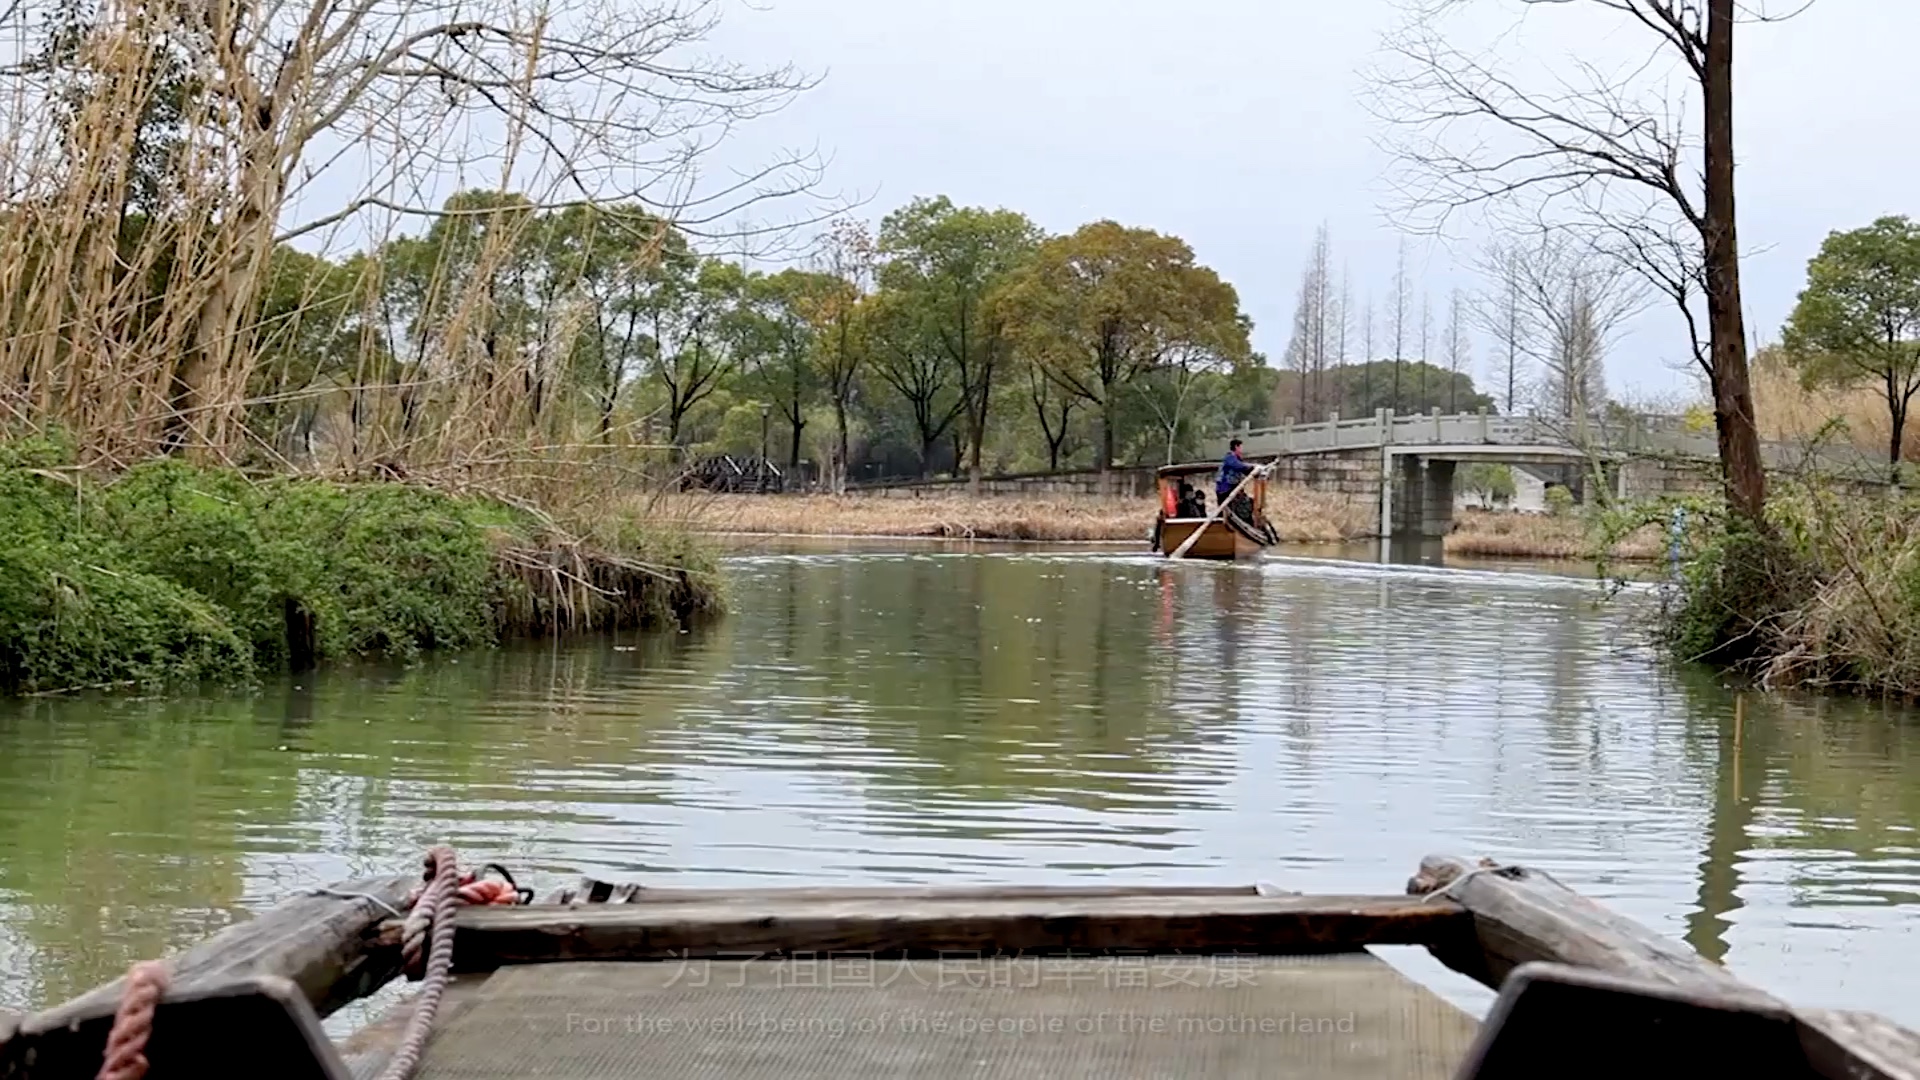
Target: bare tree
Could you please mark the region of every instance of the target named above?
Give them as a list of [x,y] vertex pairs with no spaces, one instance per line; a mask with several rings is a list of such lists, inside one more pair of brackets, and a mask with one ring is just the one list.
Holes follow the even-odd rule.
[[1324,224],[1319,227],[1303,276],[1295,312],[1293,333],[1286,356],[1286,365],[1296,373],[1299,381],[1299,417],[1304,421],[1313,417],[1316,410],[1324,408],[1324,378],[1332,347],[1336,314],[1331,286],[1331,256],[1329,231]]
[[1344,369],[1351,359],[1349,344],[1354,313],[1350,271],[1343,265],[1340,291],[1335,312],[1335,338],[1333,348],[1333,363],[1338,370],[1335,379],[1336,387],[1343,386],[1345,374]]
[[1411,287],[1407,272],[1407,258],[1406,241],[1403,236],[1399,245],[1391,304],[1393,356],[1391,407],[1397,410],[1401,405],[1401,368],[1404,360],[1411,303]]
[[1447,360],[1450,377],[1448,389],[1449,399],[1449,413],[1459,413],[1458,394],[1460,374],[1471,367],[1471,346],[1463,316],[1465,305],[1462,292],[1456,288],[1451,295],[1447,336]]
[[1428,398],[1427,378],[1431,367],[1431,354],[1433,323],[1431,296],[1430,292],[1423,292],[1421,305],[1420,352],[1420,365],[1417,369],[1418,387],[1416,399],[1419,403],[1418,408],[1423,411],[1431,404]]
[[[1190,420],[1195,411],[1218,398],[1224,388],[1221,380],[1208,377],[1224,373],[1232,367],[1229,358],[1217,350],[1201,343],[1175,343],[1158,364],[1143,377],[1132,384],[1151,413],[1163,435],[1163,464],[1174,464],[1181,428]],[[1053,429],[1042,412],[1043,433],[1053,442]],[[1059,427],[1064,436],[1066,412],[1062,409]]]
[[[1517,14],[1588,15],[1582,38],[1594,50],[1617,47],[1621,34],[1593,33],[1600,21],[1617,25],[1637,52],[1623,67],[1587,55],[1523,72],[1516,50],[1457,45],[1453,17],[1476,5],[1473,0],[1404,0],[1407,17],[1388,43],[1395,60],[1375,77],[1379,110],[1399,127],[1398,151],[1408,178],[1404,208],[1426,228],[1444,228],[1450,214],[1473,209],[1515,213],[1528,222],[1583,230],[1673,300],[1691,332],[1692,353],[1712,390],[1723,479],[1730,507],[1751,521],[1762,521],[1766,484],[1755,420],[1742,311],[1734,180],[1733,69],[1737,0],[1498,0]],[[1756,0],[1742,10],[1751,22],[1770,18]]]
[[1517,308],[1516,317],[1541,376],[1537,404],[1551,416],[1568,418],[1592,416],[1606,400],[1604,367],[1606,354],[1627,321],[1644,309],[1646,288],[1616,259],[1569,236],[1549,234],[1537,246],[1511,249],[1509,263]]
[[1374,408],[1372,395],[1371,380],[1375,358],[1375,339],[1376,319],[1373,295],[1369,291],[1363,311],[1362,320],[1362,393],[1361,400],[1363,409],[1370,410]]
[[[1504,359],[1505,413],[1514,414],[1520,359],[1529,349],[1529,341],[1522,321],[1521,282],[1517,261],[1520,256],[1511,243],[1498,243],[1488,247],[1481,256],[1480,270],[1490,281],[1478,294],[1472,306],[1473,319],[1492,340],[1493,351],[1489,358],[1497,364]],[[1497,365],[1494,372],[1496,377],[1502,374]]]

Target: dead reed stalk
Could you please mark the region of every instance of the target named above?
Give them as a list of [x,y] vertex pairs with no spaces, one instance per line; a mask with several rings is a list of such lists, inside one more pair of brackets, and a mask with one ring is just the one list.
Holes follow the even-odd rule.
[[[0,167],[8,192],[0,206],[0,435],[57,432],[75,443],[86,466],[121,466],[170,451],[256,467],[441,474],[546,496],[575,468],[656,474],[660,460],[631,414],[612,421],[643,352],[607,356],[608,327],[623,316],[596,285],[620,274],[645,276],[674,238],[695,233],[743,249],[784,236],[777,227],[744,223],[774,202],[807,194],[819,174],[813,158],[786,155],[715,187],[699,160],[729,128],[780,107],[811,82],[787,68],[759,71],[700,55],[721,9],[718,0],[560,0],[535,6],[446,0],[106,0],[98,5],[16,5],[0,24]],[[448,200],[427,195],[478,178],[482,188]]]

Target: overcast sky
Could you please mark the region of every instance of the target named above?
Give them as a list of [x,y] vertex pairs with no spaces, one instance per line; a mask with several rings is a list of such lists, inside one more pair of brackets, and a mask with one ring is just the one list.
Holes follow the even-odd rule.
[[[1362,77],[1395,13],[1389,0],[760,0],[733,8],[712,46],[731,60],[793,63],[825,80],[786,111],[744,130],[728,156],[815,145],[830,157],[829,188],[868,198],[864,212],[874,218],[917,195],[947,194],[960,203],[1015,208],[1056,232],[1102,217],[1177,234],[1235,285],[1256,324],[1255,346],[1277,360],[1285,348],[1299,276],[1318,223],[1330,225],[1337,261],[1350,264],[1356,292],[1387,293],[1397,241],[1382,212],[1389,159],[1375,145],[1380,129],[1361,103]],[[1811,11],[1788,23],[1742,30],[1737,72],[1741,218],[1751,333],[1774,337],[1802,282],[1805,263],[1829,229],[1862,226],[1881,214],[1919,211],[1910,64],[1920,27],[1917,0],[1816,0]],[[1663,311],[1638,321],[1609,359],[1609,386],[1637,395],[1691,391],[1683,367],[1685,339]],[[1523,46],[1551,60],[1589,43],[1550,16],[1534,14]],[[1415,251],[1439,310],[1455,283],[1471,285],[1445,246]]]

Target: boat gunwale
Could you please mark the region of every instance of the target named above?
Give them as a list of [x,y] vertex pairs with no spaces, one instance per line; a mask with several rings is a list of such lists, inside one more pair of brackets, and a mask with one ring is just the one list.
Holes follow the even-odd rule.
[[[1874,1013],[1792,1007],[1690,950],[1526,867],[1430,855],[1401,894],[1353,897],[1282,894],[1258,886],[1202,887],[1158,895],[1114,885],[989,899],[975,886],[941,898],[936,887],[842,891],[819,889],[676,897],[633,887],[628,900],[465,909],[456,914],[455,961],[494,925],[594,948],[592,934],[579,938],[572,928],[614,932],[604,956],[553,953],[551,960],[665,959],[655,947],[712,931],[711,949],[740,960],[738,932],[793,935],[787,944],[822,944],[824,934],[862,931],[871,943],[903,930],[979,937],[983,931],[1043,947],[991,951],[996,955],[1073,955],[1203,952],[1218,941],[1279,945],[1267,955],[1356,950],[1371,944],[1423,944],[1441,963],[1498,991],[1511,972],[1530,963],[1561,964],[1685,990],[1704,999],[1781,1017],[1794,1026],[1809,1063],[1823,1076],[1920,1079],[1920,1035]],[[287,978],[321,1016],[378,991],[399,974],[400,921],[391,917],[418,878],[366,879],[298,895],[167,960],[175,978],[169,997],[244,978]],[[115,1011],[125,980],[116,980],[60,1005],[17,1019],[13,1038],[26,1038]],[[6,1027],[0,1024],[0,1063],[9,1060]],[[1293,926],[1284,943],[1258,935]],[[654,956],[634,956],[636,940]],[[972,930],[964,911],[979,908]]]

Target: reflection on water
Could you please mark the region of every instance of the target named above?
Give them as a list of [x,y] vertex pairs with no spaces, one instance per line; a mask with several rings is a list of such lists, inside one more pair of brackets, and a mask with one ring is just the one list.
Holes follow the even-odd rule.
[[1255,566],[1179,565],[1099,552],[886,552],[850,546],[811,554],[752,548],[732,561],[734,615],[701,632],[602,639],[291,679],[248,697],[20,702],[0,706],[0,1005],[35,1005],[65,996],[309,885],[408,867],[417,851],[437,839],[527,869],[543,890],[581,873],[711,884],[819,881],[1266,881],[1310,891],[1395,891],[1426,852],[1490,853],[1531,863],[1799,1001],[1875,1009],[1917,1025],[1920,1011],[1895,974],[1920,959],[1920,842],[1910,829],[1920,798],[1920,743],[1910,716],[1852,702],[1736,698],[1709,677],[1671,672],[1634,650],[1626,613],[1576,578],[1283,558]]

